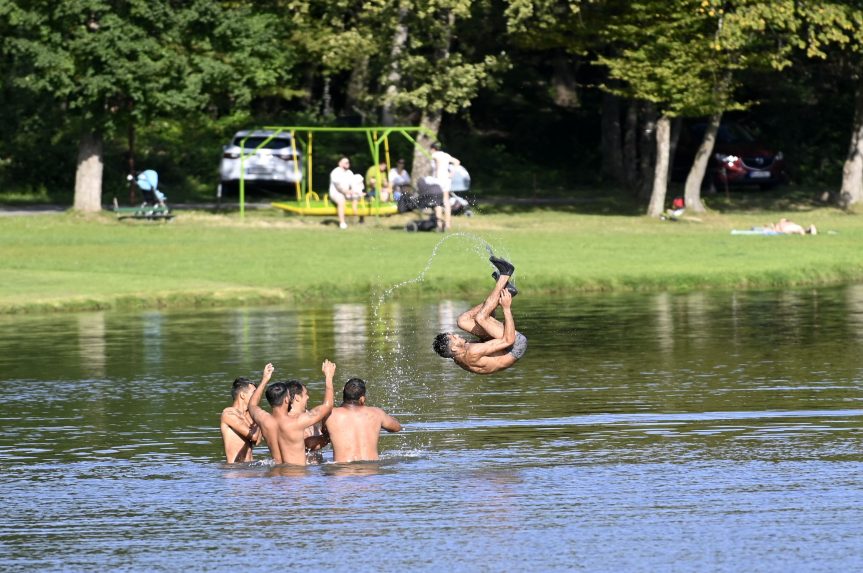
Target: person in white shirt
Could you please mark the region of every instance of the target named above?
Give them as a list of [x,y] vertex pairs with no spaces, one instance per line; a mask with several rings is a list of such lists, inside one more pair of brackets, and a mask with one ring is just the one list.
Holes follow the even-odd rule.
[[451,225],[451,212],[450,197],[451,183],[450,164],[456,166],[460,165],[460,161],[442,150],[440,144],[436,142],[430,146],[432,152],[431,156],[433,163],[433,175],[442,189],[444,196],[444,230],[450,229]]
[[347,225],[345,221],[345,201],[350,200],[352,204],[353,214],[358,216],[358,202],[363,193],[362,176],[355,175],[350,169],[350,160],[344,156],[338,161],[338,166],[331,171],[330,176],[329,197],[336,205],[340,229],[346,229]]
[[410,174],[405,168],[405,159],[399,158],[395,166],[390,170],[388,179],[392,186],[395,200],[398,201],[401,195],[410,191],[411,189],[411,178]]

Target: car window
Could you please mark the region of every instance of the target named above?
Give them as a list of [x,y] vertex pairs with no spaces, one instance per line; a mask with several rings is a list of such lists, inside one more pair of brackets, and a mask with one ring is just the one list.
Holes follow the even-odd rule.
[[[291,147],[291,142],[290,138],[280,137],[275,137],[268,142],[263,148],[268,149],[282,149],[287,147]],[[268,137],[253,136],[245,140],[245,149],[257,149]],[[233,142],[233,145],[240,147],[243,137],[236,137]]]

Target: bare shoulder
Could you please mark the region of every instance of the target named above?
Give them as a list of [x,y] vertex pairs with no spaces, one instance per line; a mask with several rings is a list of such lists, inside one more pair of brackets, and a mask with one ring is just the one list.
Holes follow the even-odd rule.
[[224,408],[221,414],[221,420],[225,420],[229,418],[243,418],[239,412],[236,408],[230,406],[225,408]]

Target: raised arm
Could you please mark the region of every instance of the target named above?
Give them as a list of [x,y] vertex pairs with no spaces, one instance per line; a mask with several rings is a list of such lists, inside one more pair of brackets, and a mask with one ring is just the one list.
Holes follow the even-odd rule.
[[306,426],[311,425],[321,421],[329,415],[332,411],[334,402],[333,381],[336,365],[329,360],[325,360],[322,365],[322,370],[325,376],[325,396],[322,404],[314,408],[306,413]]
[[263,415],[268,414],[259,405],[261,397],[264,393],[267,385],[274,371],[274,367],[270,362],[264,368],[262,378],[260,383],[251,397],[248,406],[249,413],[255,423],[259,426],[261,425],[261,420]]

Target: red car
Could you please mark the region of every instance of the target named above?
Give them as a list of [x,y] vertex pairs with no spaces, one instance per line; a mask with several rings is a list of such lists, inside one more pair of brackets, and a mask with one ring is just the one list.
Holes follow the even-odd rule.
[[[705,177],[705,184],[722,191],[726,186],[757,185],[762,189],[767,189],[786,182],[785,165],[783,153],[759,142],[752,133],[740,123],[722,123],[718,131],[713,154],[708,165],[708,171]],[[685,179],[703,137],[707,124],[701,123],[692,125],[682,131],[675,158],[675,174]]]

